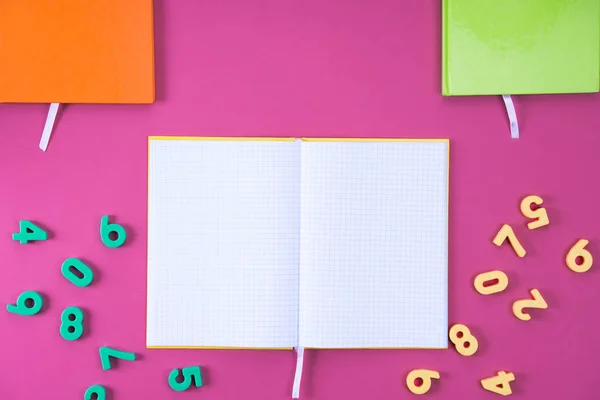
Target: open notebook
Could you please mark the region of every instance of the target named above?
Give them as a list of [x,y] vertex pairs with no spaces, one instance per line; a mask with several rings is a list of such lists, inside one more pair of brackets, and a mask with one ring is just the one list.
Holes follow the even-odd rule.
[[308,348],[447,348],[447,249],[449,144],[447,140],[371,140],[149,137],[148,278],[147,347]]

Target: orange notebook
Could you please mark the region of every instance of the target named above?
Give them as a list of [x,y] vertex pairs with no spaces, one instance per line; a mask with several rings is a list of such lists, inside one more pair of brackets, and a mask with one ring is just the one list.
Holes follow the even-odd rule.
[[16,1],[0,1],[0,102],[39,103],[152,103],[154,99],[154,72],[153,11],[152,0],[114,0],[92,1],[70,0],[20,0]]

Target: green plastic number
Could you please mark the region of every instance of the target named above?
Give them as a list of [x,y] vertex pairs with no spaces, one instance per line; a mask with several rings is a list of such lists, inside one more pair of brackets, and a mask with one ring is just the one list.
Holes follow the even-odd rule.
[[[127,236],[126,231],[123,226],[115,223],[109,223],[109,216],[103,216],[101,219],[100,229],[100,233],[103,244],[110,248],[115,248],[119,247],[123,245],[125,241]],[[110,234],[112,233],[116,234],[116,238],[112,239]]]
[[[61,271],[64,277],[76,286],[81,287],[85,287],[91,284],[93,280],[94,276],[93,271],[85,264],[80,260],[76,258],[69,258],[62,263]],[[73,268],[82,276],[79,276],[71,271],[71,268]]]
[[19,223],[19,232],[12,235],[13,240],[18,241],[22,244],[26,244],[30,241],[46,241],[48,236],[47,232],[30,221],[26,220],[21,220]]
[[171,388],[176,391],[184,391],[190,388],[193,380],[195,387],[202,387],[202,380],[200,368],[199,366],[193,366],[191,367],[186,367],[181,369],[181,373],[183,376],[182,382],[178,382],[177,379],[180,373],[178,368],[173,369],[169,375],[168,381]]
[[[32,291],[25,291],[18,296],[17,300],[15,305],[10,304],[6,306],[8,312],[20,315],[27,316],[31,316],[39,313],[43,305],[43,300],[41,296],[38,292]],[[32,305],[28,306],[27,301],[30,300],[31,304]]]
[[74,307],[69,307],[64,310],[61,316],[60,335],[66,340],[72,341],[79,339],[82,335],[84,331],[83,321],[84,317],[83,313],[81,309],[73,306]]
[[121,359],[129,361],[133,361],[136,359],[135,354],[136,353],[128,352],[121,351],[105,346],[99,348],[101,363],[103,370],[108,370],[112,368],[110,357]]
[[[106,390],[103,386],[99,385],[94,385],[89,387],[86,391],[84,395],[84,400],[106,400]],[[91,398],[94,394],[96,395],[95,399]]]

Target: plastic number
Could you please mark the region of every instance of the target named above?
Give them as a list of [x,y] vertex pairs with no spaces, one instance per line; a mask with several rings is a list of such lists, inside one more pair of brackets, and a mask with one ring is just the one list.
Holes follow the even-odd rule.
[[539,196],[531,195],[524,198],[521,203],[520,208],[523,215],[527,218],[532,219],[536,219],[527,224],[528,228],[531,230],[548,225],[550,222],[545,208],[539,207],[535,210],[531,210],[531,205],[534,204],[539,205],[543,204],[543,200]]
[[101,361],[102,369],[104,370],[108,370],[112,368],[110,357],[121,359],[129,361],[133,361],[136,359],[135,354],[136,353],[120,351],[109,347],[104,346],[99,348],[99,352]]
[[[566,264],[571,270],[575,272],[582,273],[588,271],[592,267],[593,261],[593,257],[589,251],[585,250],[585,246],[590,242],[584,239],[581,239],[570,249],[566,257]],[[580,264],[577,263],[577,258],[582,257],[582,263]]]
[[[414,369],[407,375],[406,382],[408,389],[414,394],[421,395],[426,393],[430,390],[432,383],[432,379],[439,379],[440,375],[438,371],[423,369]],[[422,380],[422,384],[418,387],[415,383],[416,379],[420,379]]]
[[[103,216],[101,219],[100,229],[100,233],[102,241],[107,247],[111,248],[115,248],[119,247],[123,245],[125,241],[127,236],[126,231],[123,226],[115,223],[109,223],[109,216]],[[114,232],[117,238],[113,239],[109,235]]]
[[[474,281],[474,286],[477,291],[481,294],[486,295],[497,293],[504,291],[508,285],[508,278],[506,274],[501,271],[496,270],[483,273],[477,275]],[[485,281],[486,283],[491,281],[498,281],[487,286],[484,286]]]
[[170,386],[172,390],[179,391],[184,391],[190,388],[193,380],[195,387],[202,387],[202,380],[200,368],[199,366],[192,366],[190,367],[186,367],[181,369],[181,375],[182,373],[183,379],[182,383],[177,381],[180,371],[178,368],[173,369],[169,375],[168,380]]
[[514,374],[510,373],[507,374],[505,371],[500,371],[497,376],[495,376],[483,379],[480,381],[483,388],[491,392],[506,396],[513,394],[509,383],[515,380]]
[[523,312],[523,308],[530,308],[547,309],[548,305],[540,293],[537,289],[532,289],[530,292],[534,300],[529,299],[519,300],[514,302],[513,307],[513,312],[516,317],[521,320],[526,321],[530,320],[531,316],[527,313]]
[[[94,276],[93,271],[85,264],[80,260],[76,258],[69,258],[62,263],[61,271],[64,277],[76,286],[81,287],[85,287],[91,284],[93,280]],[[81,277],[71,271],[71,268],[75,269],[81,276]]]
[[[94,385],[89,387],[86,391],[84,395],[84,400],[106,400],[106,390],[103,386],[99,385]],[[92,399],[92,397],[95,393],[96,397]]]
[[18,241],[22,244],[26,244],[30,241],[42,241],[47,240],[47,232],[30,221],[26,220],[21,220],[19,223],[19,232],[12,235],[13,240]]
[[66,340],[70,340],[70,341],[79,339],[82,336],[84,329],[83,323],[84,317],[83,313],[81,309],[77,307],[67,307],[61,315],[60,335]]
[[[468,327],[464,325],[460,324],[456,324],[452,326],[449,332],[449,337],[451,341],[455,346],[458,353],[464,356],[471,356],[477,352],[478,346],[478,342],[476,338],[472,335]],[[461,333],[461,336],[459,337],[458,333]]]
[[513,230],[511,226],[507,224],[504,224],[497,234],[493,241],[496,246],[500,246],[508,239],[511,246],[519,257],[524,257],[526,253],[525,249],[522,246],[516,237]]
[[[39,313],[42,308],[43,304],[43,300],[41,296],[38,292],[32,291],[25,291],[18,296],[17,300],[15,305],[9,304],[6,307],[7,311],[11,313],[20,315],[25,316],[31,316]],[[27,306],[27,300],[31,300],[32,304],[31,306]]]

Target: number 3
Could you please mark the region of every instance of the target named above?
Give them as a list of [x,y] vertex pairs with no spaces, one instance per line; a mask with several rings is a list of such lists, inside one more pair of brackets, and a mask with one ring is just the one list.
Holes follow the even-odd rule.
[[535,210],[530,209],[532,204],[536,204],[538,206],[543,204],[543,200],[539,196],[531,195],[524,198],[521,203],[520,208],[523,215],[527,218],[535,220],[528,223],[527,225],[530,230],[536,229],[545,226],[549,224],[549,220],[546,209],[542,207],[539,207]]
[[179,383],[177,379],[179,376],[180,372],[178,368],[173,369],[169,375],[168,381],[171,388],[176,391],[184,391],[190,388],[193,380],[195,387],[202,387],[202,380],[200,368],[199,366],[194,366],[190,367],[186,367],[181,369],[181,373],[183,376],[183,380]]

